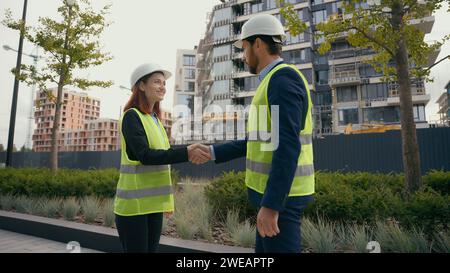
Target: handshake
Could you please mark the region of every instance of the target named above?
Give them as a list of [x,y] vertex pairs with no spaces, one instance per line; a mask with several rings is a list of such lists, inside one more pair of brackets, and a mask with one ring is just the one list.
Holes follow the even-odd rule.
[[211,155],[210,148],[209,146],[197,143],[198,144],[193,144],[188,146],[187,148],[188,154],[188,158],[191,163],[199,165],[199,164],[203,164],[211,160],[212,159]]

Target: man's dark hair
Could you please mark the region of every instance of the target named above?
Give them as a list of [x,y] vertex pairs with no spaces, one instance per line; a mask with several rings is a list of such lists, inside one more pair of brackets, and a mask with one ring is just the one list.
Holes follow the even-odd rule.
[[[253,35],[255,36],[251,36],[245,39],[246,40],[252,45],[253,45],[256,39],[259,38],[266,44],[267,44],[269,53],[271,55],[281,55],[282,49],[282,44],[280,43],[275,42],[272,37],[273,36],[265,35]],[[281,37],[278,36],[274,36],[277,38],[281,40]]]

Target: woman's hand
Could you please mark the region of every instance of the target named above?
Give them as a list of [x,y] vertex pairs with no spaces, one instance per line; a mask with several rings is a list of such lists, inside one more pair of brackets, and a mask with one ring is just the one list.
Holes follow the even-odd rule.
[[211,160],[211,155],[209,147],[205,145],[197,143],[198,144],[193,144],[188,146],[187,148],[189,161],[195,164],[203,164]]

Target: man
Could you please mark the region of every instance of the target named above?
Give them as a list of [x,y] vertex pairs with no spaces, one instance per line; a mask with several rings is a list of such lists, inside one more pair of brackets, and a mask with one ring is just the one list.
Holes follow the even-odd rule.
[[[282,43],[285,39],[284,27],[274,16],[265,14],[255,16],[243,25],[241,39],[233,45],[244,50],[244,60],[252,74],[259,74],[260,84],[252,101],[252,107],[257,107],[256,111],[250,111],[249,116],[246,140],[236,141],[224,144],[210,146],[211,155],[217,164],[241,157],[246,156],[246,182],[250,202],[259,209],[257,217],[256,252],[286,252],[297,253],[301,252],[300,220],[302,214],[308,203],[313,200],[314,186],[314,173],[312,147],[312,123],[311,112],[312,104],[308,84],[300,71],[293,66],[285,64],[281,58]],[[264,133],[271,132],[272,136],[271,143],[275,142],[273,150],[266,149],[267,141],[259,139],[252,139],[251,136],[255,136],[255,132],[260,136]],[[261,108],[269,111],[270,115],[263,115],[259,114]],[[269,120],[276,115],[275,111],[279,111],[279,120]],[[279,131],[279,135],[273,134]]]

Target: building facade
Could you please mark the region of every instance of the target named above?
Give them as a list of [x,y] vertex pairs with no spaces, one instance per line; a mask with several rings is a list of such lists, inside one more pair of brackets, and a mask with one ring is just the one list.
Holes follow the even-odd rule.
[[[85,93],[80,93],[64,89],[63,92],[63,105],[61,109],[61,118],[60,120],[58,150],[62,152],[75,151],[111,151],[118,150],[120,146],[118,131],[118,121],[111,119],[99,119],[100,113],[100,100],[89,96]],[[55,112],[55,102],[44,92],[39,92],[35,104],[36,108],[35,117],[36,128],[33,135],[33,150],[37,152],[51,152],[51,147],[52,131]],[[56,97],[57,89],[51,89],[52,97]]]
[[113,119],[102,119],[89,120],[85,122],[83,128],[74,130],[70,129],[60,133],[60,138],[64,143],[60,150],[61,151],[75,152],[82,151],[115,151],[120,149],[120,142],[118,126],[118,121]]
[[439,98],[436,102],[439,106],[438,115],[439,113],[439,125],[448,126],[450,126],[450,80],[445,87],[445,91]]
[[[352,124],[354,129],[358,129],[370,124],[400,124],[398,86],[396,82],[382,82],[382,75],[363,62],[375,53],[368,50],[351,47],[345,40],[345,34],[333,44],[330,52],[322,56],[316,50],[322,41],[314,37],[315,26],[333,16],[339,16],[342,12],[340,1],[328,0],[288,0],[284,1],[293,5],[300,19],[306,23],[308,27],[304,33],[294,36],[287,31],[287,40],[284,44],[282,56],[286,63],[294,64],[305,75],[312,93],[313,104],[314,134],[317,138],[323,135],[343,133],[348,124]],[[197,94],[202,97],[203,112],[208,112],[208,106],[217,105],[224,109],[228,105],[247,107],[251,102],[259,82],[257,75],[251,75],[242,59],[243,52],[231,45],[239,38],[242,25],[253,16],[260,13],[272,14],[285,24],[276,0],[229,0],[217,5],[208,16],[207,25],[204,37],[199,43],[197,50]],[[425,108],[431,97],[425,91],[423,79],[411,79],[415,121],[418,128],[428,126],[425,115]],[[431,32],[434,21],[434,16],[430,15],[420,20],[411,21],[427,33]],[[225,114],[223,123],[237,116],[234,114]],[[235,129],[235,138],[242,138],[242,133]],[[231,132],[226,126],[222,133]],[[436,58],[438,53],[431,57]]]
[[195,81],[196,81],[196,57],[197,53],[196,49],[189,50],[185,49],[178,49],[177,52],[176,66],[175,77],[175,86],[173,104],[174,102],[174,107],[178,105],[182,105],[186,106],[190,113],[181,113],[177,116],[173,118],[182,117],[187,114],[192,116],[194,109]]

